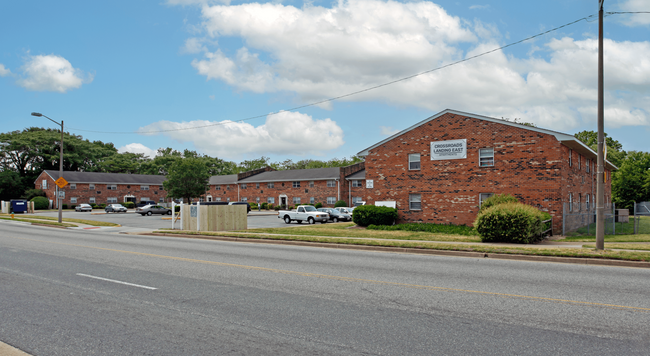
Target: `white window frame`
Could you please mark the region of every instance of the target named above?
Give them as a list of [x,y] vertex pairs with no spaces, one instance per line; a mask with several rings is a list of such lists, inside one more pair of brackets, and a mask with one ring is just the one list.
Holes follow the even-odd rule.
[[421,168],[421,158],[420,153],[415,153],[411,154],[408,154],[408,169],[411,170],[420,170]]
[[267,184],[267,188],[274,188],[274,182],[268,182]]
[[309,182],[309,187],[314,187],[314,181],[312,180],[310,181]]
[[362,198],[363,197],[352,197],[352,205],[355,205],[355,203],[363,201]]
[[587,210],[590,210],[590,194],[586,194],[586,204]]
[[274,197],[268,197],[267,200],[267,204],[275,204],[275,200]]
[[220,202],[221,201],[221,197],[215,197],[213,198],[215,202]]
[[72,190],[76,190],[76,183],[70,183],[70,189]]
[[47,180],[45,179],[43,180],[42,181],[42,189],[47,189],[48,183],[47,185]]
[[162,197],[159,198],[159,203],[163,203],[164,202],[164,198]]
[[247,184],[245,183],[241,183],[241,189],[247,189]]
[[118,203],[118,198],[116,197],[108,197],[107,199],[107,203]]
[[256,189],[259,189],[260,187],[260,183],[256,183]]
[[328,205],[335,204],[336,202],[336,197],[327,197],[327,203]]
[[89,204],[95,204],[95,197],[90,197],[89,200]]
[[569,167],[572,167],[572,152],[573,152],[571,148],[569,151]]
[[328,180],[327,183],[327,187],[336,187],[336,180]]
[[569,207],[569,211],[571,212],[573,211],[572,200],[572,193],[569,193],[569,202],[570,206]]
[[295,188],[300,188],[300,181],[293,181],[292,183],[292,187]]
[[409,210],[422,210],[421,198],[421,194],[409,194]]
[[215,190],[221,190],[221,185],[215,185]]
[[95,188],[95,184],[93,183],[89,183],[89,190],[94,190]]
[[494,195],[494,193],[480,193],[479,196],[479,209],[484,201],[490,197]]
[[107,185],[107,190],[117,190],[117,185],[109,185],[111,184]]
[[590,172],[591,160],[589,159],[587,159],[586,166],[586,172]]
[[314,204],[315,202],[315,198],[314,197],[310,197],[310,204]]
[[299,197],[294,197],[293,196],[292,201],[294,205],[301,204],[301,198]]
[[141,185],[140,188],[141,192],[143,190],[148,191],[149,189],[149,185]]
[[363,187],[363,183],[362,182],[364,181],[360,180],[353,180],[352,183],[352,187]]
[[140,201],[148,201],[151,200],[147,197],[142,197],[141,196]]
[[242,197],[241,200],[243,202],[247,202],[247,197]]
[[486,147],[488,148],[483,148],[479,149],[479,167],[491,167],[495,166],[494,152],[494,148],[492,147]]
[[70,203],[73,204],[77,204],[77,197],[71,197],[70,199]]

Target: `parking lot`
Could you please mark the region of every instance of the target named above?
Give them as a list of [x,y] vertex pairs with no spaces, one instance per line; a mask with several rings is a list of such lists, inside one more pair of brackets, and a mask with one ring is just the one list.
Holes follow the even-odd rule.
[[[162,215],[142,216],[139,214],[135,214],[132,210],[126,213],[104,213],[104,211],[95,209],[92,213],[85,212],[63,211],[63,218],[83,219],[115,223],[123,226],[119,228],[115,228],[116,231],[133,231],[156,230],[162,228],[171,228],[172,223],[169,215]],[[248,228],[265,228],[299,226],[306,226],[306,224],[301,225],[294,223],[286,225],[283,220],[278,218],[276,213],[259,213],[254,211],[248,214]],[[39,211],[35,215],[54,217],[58,217],[58,213],[55,209],[48,211]],[[180,221],[176,221],[176,228],[180,227]]]

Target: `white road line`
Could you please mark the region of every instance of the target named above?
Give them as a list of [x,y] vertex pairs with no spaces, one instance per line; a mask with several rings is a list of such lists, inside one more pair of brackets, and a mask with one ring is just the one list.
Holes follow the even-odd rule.
[[112,282],[131,286],[147,289],[152,290],[156,290],[157,288],[146,286],[135,284],[130,283],[121,281],[104,278],[95,276],[78,273],[75,275],[92,278],[100,280]]

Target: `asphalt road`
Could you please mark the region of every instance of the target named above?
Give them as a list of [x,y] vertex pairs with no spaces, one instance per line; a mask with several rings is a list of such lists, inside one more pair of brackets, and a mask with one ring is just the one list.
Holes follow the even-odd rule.
[[[63,218],[70,218],[94,220],[114,223],[122,225],[122,227],[110,229],[113,231],[126,232],[148,231],[155,230],[162,228],[171,228],[171,221],[163,219],[172,217],[165,215],[142,216],[131,211],[126,213],[113,213],[105,214],[102,210],[98,210],[93,213],[84,212],[64,211]],[[256,212],[252,212],[248,214],[248,228],[262,228],[295,226],[299,226],[296,222],[286,226],[282,219],[278,219],[276,214],[272,215],[264,214],[260,215]],[[58,217],[58,211],[45,211],[38,212],[34,215],[43,216]],[[176,223],[176,227],[180,227],[180,221]],[[303,227],[308,224],[302,224]],[[27,218],[30,214],[25,215]],[[16,216],[21,218],[21,215]]]
[[650,270],[640,269],[402,254],[129,235],[96,231],[65,230],[1,221],[0,226],[0,341],[34,355],[324,355],[466,355],[470,354],[519,355],[647,355],[650,348]]

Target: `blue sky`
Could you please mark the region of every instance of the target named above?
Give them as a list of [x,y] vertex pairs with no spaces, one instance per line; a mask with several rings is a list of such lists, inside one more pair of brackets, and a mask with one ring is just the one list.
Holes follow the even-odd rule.
[[[33,110],[65,123],[66,130],[88,139],[111,142],[122,151],[154,153],[159,147],[186,148],[224,159],[237,161],[265,156],[273,161],[348,157],[402,129],[447,108],[493,117],[517,119],[545,128],[571,133],[596,129],[597,79],[597,18],[575,24],[527,42],[464,63],[364,93],[292,111],[287,110],[368,88],[435,68],[537,34],[596,13],[598,1],[465,1],[407,2],[367,0],[340,2],[311,1],[250,2],[201,0],[117,1],[105,2],[71,1],[7,1],[0,5],[0,116],[3,133],[32,126],[55,127],[48,119],[29,116]],[[650,14],[612,15],[605,19],[606,133],[621,142],[625,150],[650,150]],[[605,11],[650,11],[650,2],[643,0],[605,0]]]

